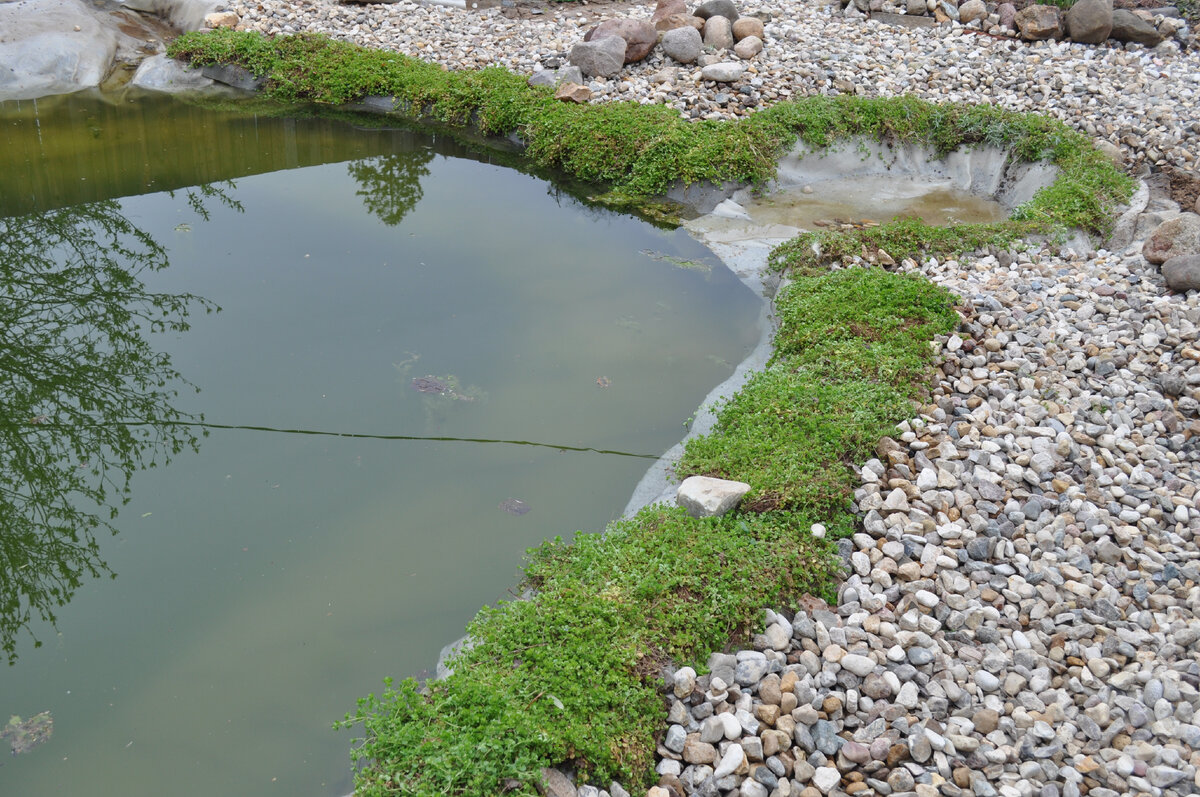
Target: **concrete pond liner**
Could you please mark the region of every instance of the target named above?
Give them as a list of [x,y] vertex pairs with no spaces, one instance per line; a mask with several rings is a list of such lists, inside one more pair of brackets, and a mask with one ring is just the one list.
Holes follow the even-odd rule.
[[[923,212],[932,196],[941,210],[943,197],[965,205],[974,213],[987,212],[987,221],[999,221],[1057,179],[1058,168],[1048,163],[1015,162],[1008,151],[997,147],[961,148],[940,159],[930,148],[910,144],[897,146],[857,136],[820,150],[800,143],[779,162],[776,178],[760,189],[728,186],[718,189],[697,186],[672,192],[671,197],[705,214],[684,224],[691,234],[711,249],[747,286],[764,298],[757,345],[727,380],[710,391],[695,414],[686,436],[650,467],[633,492],[622,516],[631,517],[647,504],[674,503],[677,481],[672,470],[690,439],[711,433],[719,404],[741,389],[753,372],[763,369],[773,353],[772,300],[781,278],[767,267],[771,249],[811,228],[804,223],[831,206],[830,198],[854,211],[854,220],[869,218],[884,224],[896,215],[917,215],[934,224]],[[880,217],[881,200],[897,211]],[[957,221],[975,221],[980,218],[961,218]]]

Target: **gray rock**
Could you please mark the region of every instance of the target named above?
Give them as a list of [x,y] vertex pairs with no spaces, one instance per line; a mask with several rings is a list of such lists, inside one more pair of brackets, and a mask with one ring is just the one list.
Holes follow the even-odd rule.
[[1163,263],[1160,268],[1168,286],[1173,290],[1183,291],[1200,289],[1200,254],[1173,256]]
[[872,658],[856,654],[846,654],[839,662],[840,666],[860,677],[865,677],[874,671],[876,663]]
[[700,32],[691,26],[673,29],[664,33],[661,42],[664,53],[679,63],[688,64],[694,63],[701,53],[703,45]]
[[212,86],[214,81],[204,75],[202,70],[190,67],[164,55],[153,55],[142,61],[130,81],[130,85],[147,90],[169,93],[203,90]]
[[609,36],[576,44],[572,49],[569,56],[570,63],[578,67],[585,76],[612,77],[619,74],[624,63],[626,44],[624,40],[616,36]]
[[733,509],[750,489],[750,485],[746,483],[703,476],[693,476],[684,480],[677,490],[676,503],[687,510],[692,517],[720,516]]
[[1014,4],[1010,2],[1005,2],[998,5],[996,11],[999,21],[999,25],[1003,28],[1012,30],[1016,29],[1015,17],[1017,12]]
[[1113,14],[1113,21],[1110,37],[1115,40],[1123,43],[1132,42],[1141,44],[1148,47],[1155,47],[1165,39],[1151,23],[1139,17],[1130,10],[1126,9],[1114,9]]
[[706,20],[716,16],[721,16],[726,18],[731,23],[737,20],[740,16],[732,0],[707,0],[693,11],[695,16]]
[[74,92],[99,85],[112,69],[118,46],[118,37],[115,26],[80,0],[27,0],[23,2],[0,3],[0,86],[0,100],[23,99]]
[[1111,0],[1077,0],[1065,13],[1065,28],[1068,35],[1073,41],[1090,44],[1098,44],[1108,39],[1112,29],[1113,4]]
[[527,82],[532,86],[540,86],[557,87],[565,83],[583,84],[584,77],[579,67],[575,66],[567,66],[552,70],[540,70],[533,73]]
[[663,742],[664,747],[675,753],[682,753],[686,739],[686,731],[681,725],[670,725],[668,729]]
[[755,36],[748,36],[735,43],[733,50],[736,56],[744,60],[749,60],[762,52],[764,46],[762,40]]
[[739,685],[746,686],[758,683],[766,674],[769,668],[769,664],[765,658],[749,658],[738,661],[735,672],[735,679]]
[[747,69],[746,65],[733,62],[720,62],[703,67],[701,74],[704,80],[711,80],[717,82],[734,82],[740,79]]
[[715,16],[708,19],[705,23],[703,33],[703,42],[706,47],[711,47],[717,50],[731,49],[734,45],[731,22],[725,16]]
[[542,772],[543,778],[543,793],[548,797],[578,797],[578,792],[574,784],[560,770],[553,768],[544,768]]
[[813,726],[811,733],[815,747],[827,756],[836,755],[844,740],[837,735],[837,726],[829,720],[818,720]]
[[265,85],[265,78],[258,77],[243,67],[231,64],[216,64],[202,67],[201,71],[204,77],[230,87],[245,91],[257,91]]

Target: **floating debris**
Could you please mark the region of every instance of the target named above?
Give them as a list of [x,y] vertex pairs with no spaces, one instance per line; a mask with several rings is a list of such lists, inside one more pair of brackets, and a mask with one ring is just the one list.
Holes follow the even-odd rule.
[[416,377],[411,380],[411,386],[420,393],[444,394],[450,391],[450,386],[446,381],[430,375],[423,377]]
[[831,220],[821,219],[813,219],[812,224],[817,227],[828,228],[836,228],[844,231],[853,230],[862,230],[881,226],[880,222],[871,219],[849,220],[835,218]]
[[22,720],[20,716],[13,715],[5,726],[0,729],[0,738],[9,742],[13,755],[24,753],[49,740],[53,730],[53,721],[49,711],[44,711],[26,720]]
[[499,508],[513,515],[523,515],[530,511],[529,505],[520,499],[510,498],[500,503]]
[[611,385],[611,381],[608,377],[604,376],[599,376],[595,381],[597,386],[603,388],[607,388]]

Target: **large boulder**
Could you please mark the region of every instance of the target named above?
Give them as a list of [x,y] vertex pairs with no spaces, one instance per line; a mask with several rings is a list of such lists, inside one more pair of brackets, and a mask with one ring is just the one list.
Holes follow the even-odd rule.
[[732,23],[731,29],[734,39],[739,42],[744,39],[751,36],[756,37],[761,40],[765,40],[765,29],[762,21],[754,17],[742,17]]
[[647,21],[627,18],[606,20],[590,30],[585,36],[585,42],[611,36],[622,38],[626,45],[623,62],[627,64],[642,60],[651,52],[657,43],[658,33],[654,25]]
[[739,41],[733,48],[735,55],[744,60],[748,60],[759,54],[764,49],[764,44],[762,40],[756,36],[747,36]]
[[1030,5],[1017,12],[1015,18],[1015,25],[1020,34],[1022,39],[1029,40],[1062,39],[1063,33],[1060,11],[1058,7],[1050,5]]
[[224,0],[120,0],[120,4],[127,8],[160,17],[175,27],[187,32],[197,30],[205,26],[205,17],[214,12],[223,4]]
[[612,77],[619,74],[623,65],[627,46],[625,40],[617,36],[606,36],[598,39],[594,38],[575,45],[570,52],[569,59],[571,64],[578,67],[585,76]]
[[1152,232],[1143,245],[1142,254],[1149,263],[1162,264],[1175,256],[1200,254],[1200,215],[1193,213],[1183,213],[1162,223]]
[[1154,47],[1163,41],[1164,37],[1160,34],[1152,23],[1147,21],[1128,9],[1117,9],[1113,11],[1110,37],[1117,41],[1125,43],[1132,42],[1142,44],[1148,47]]
[[731,23],[737,20],[740,16],[732,0],[707,0],[695,10],[694,15],[703,19],[708,19],[714,16],[722,16],[727,18]]
[[959,21],[965,25],[976,20],[986,20],[988,16],[987,7],[983,0],[966,0],[959,8]]
[[1015,30],[1016,26],[1015,20],[1017,11],[1014,4],[1010,2],[1005,2],[998,5],[996,10],[999,20],[999,25],[1003,28]]
[[26,99],[73,92],[99,85],[112,69],[118,48],[118,31],[87,4],[79,0],[25,0],[0,3],[0,99]]
[[1192,254],[1188,255],[1181,255],[1170,258],[1161,265],[1161,271],[1169,288],[1176,291],[1183,291],[1200,289],[1200,254]]
[[703,41],[705,46],[720,50],[733,48],[734,42],[730,20],[723,16],[711,16],[705,23],[703,34]]
[[701,35],[694,27],[688,26],[667,31],[663,34],[662,45],[664,53],[674,60],[684,64],[693,64],[701,54],[703,45]]
[[1067,35],[1075,42],[1090,44],[1100,44],[1108,39],[1112,29],[1113,9],[1112,0],[1077,0],[1065,14],[1065,27]]
[[188,66],[164,55],[155,55],[147,58],[140,63],[129,85],[147,90],[168,93],[178,93],[202,90],[214,86],[214,81],[203,74],[201,69]]

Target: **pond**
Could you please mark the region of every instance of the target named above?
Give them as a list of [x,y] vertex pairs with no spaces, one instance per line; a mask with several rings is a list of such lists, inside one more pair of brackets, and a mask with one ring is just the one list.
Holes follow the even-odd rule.
[[[524,549],[552,536],[599,530],[618,514],[651,460],[679,440],[695,407],[756,344],[760,301],[705,249],[684,235],[588,205],[542,178],[487,161],[491,156],[417,130],[365,130],[348,122],[201,109],[163,98],[120,100],[78,97],[0,105],[0,259],[7,288],[1,323],[10,352],[0,371],[7,493],[0,517],[8,607],[13,584],[52,590],[2,618],[11,665],[0,682],[0,713],[28,718],[50,711],[52,735],[0,765],[0,792],[15,795],[336,795],[350,791],[349,732],[330,727],[387,676],[402,677],[433,669],[439,649],[457,637],[478,608],[515,588]],[[109,481],[106,493],[88,493],[96,472]]]

